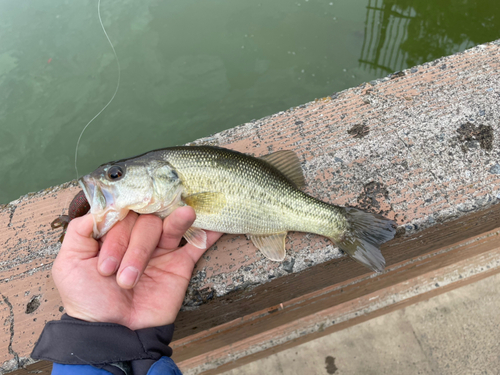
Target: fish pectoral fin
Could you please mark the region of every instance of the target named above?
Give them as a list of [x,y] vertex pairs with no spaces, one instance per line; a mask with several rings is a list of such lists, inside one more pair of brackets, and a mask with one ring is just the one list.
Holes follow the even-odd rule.
[[205,231],[199,228],[194,227],[190,227],[185,233],[183,237],[185,238],[188,243],[198,248],[202,249],[206,249],[207,243],[207,235]]
[[197,214],[201,213],[206,214],[215,214],[221,211],[226,205],[226,199],[225,194],[217,192],[202,192],[204,193],[199,193],[188,196],[183,199],[186,204],[190,206],[195,210]]
[[267,258],[274,261],[283,261],[286,255],[285,244],[285,239],[288,232],[282,232],[269,235],[248,235],[253,243],[264,255]]
[[301,188],[305,186],[305,181],[300,161],[296,153],[290,150],[282,150],[266,155],[262,156],[259,158],[272,165],[285,175],[289,180],[295,184],[297,188]]

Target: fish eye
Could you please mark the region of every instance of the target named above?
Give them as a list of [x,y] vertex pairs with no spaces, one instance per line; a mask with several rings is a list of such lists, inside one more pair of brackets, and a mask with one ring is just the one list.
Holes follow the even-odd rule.
[[120,179],[125,175],[124,171],[122,167],[117,165],[113,165],[115,166],[111,166],[107,171],[107,172],[106,176],[109,181],[116,181]]

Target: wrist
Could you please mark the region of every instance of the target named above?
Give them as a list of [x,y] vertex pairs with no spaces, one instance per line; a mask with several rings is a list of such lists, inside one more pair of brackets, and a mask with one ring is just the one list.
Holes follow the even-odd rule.
[[[64,307],[65,315],[66,315],[71,318],[82,321],[92,323],[96,323],[100,322],[98,319],[94,318],[90,315],[79,312],[70,308]],[[61,321],[63,319],[64,315],[61,317]],[[102,321],[100,321],[104,323],[106,322]],[[109,322],[107,323],[111,323],[113,322]]]
[[123,316],[117,316],[113,314],[109,313],[105,314],[99,311],[97,313],[83,309],[74,308],[70,305],[68,306],[64,305],[64,310],[66,317],[62,315],[61,320],[67,319],[68,317],[80,321],[90,323],[104,323],[121,325],[133,330],[135,329],[130,326],[123,320]]

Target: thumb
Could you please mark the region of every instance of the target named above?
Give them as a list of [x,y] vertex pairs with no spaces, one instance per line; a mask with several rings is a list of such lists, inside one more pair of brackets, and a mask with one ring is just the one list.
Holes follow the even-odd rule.
[[69,224],[59,255],[61,257],[69,257],[82,260],[97,256],[99,249],[99,243],[92,237],[93,227],[93,220],[92,215],[89,214],[72,220]]

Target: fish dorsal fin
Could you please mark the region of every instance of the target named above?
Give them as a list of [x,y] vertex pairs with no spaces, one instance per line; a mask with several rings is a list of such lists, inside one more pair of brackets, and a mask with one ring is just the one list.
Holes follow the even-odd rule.
[[206,249],[207,243],[207,235],[205,231],[199,228],[194,227],[190,227],[185,233],[183,237],[185,238],[188,243],[200,249]]
[[269,235],[248,235],[253,243],[264,255],[267,258],[274,261],[281,261],[285,258],[286,254],[285,245],[285,239],[288,232],[282,232]]
[[276,168],[281,172],[299,188],[305,187],[305,182],[301,165],[300,161],[296,153],[290,150],[282,150],[266,155],[262,156],[259,158],[265,161],[272,165]]
[[184,202],[195,209],[196,213],[211,214],[215,214],[221,211],[225,207],[226,203],[226,198],[223,193],[213,192],[204,192],[191,195],[184,198]]

